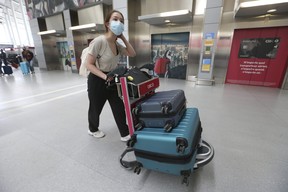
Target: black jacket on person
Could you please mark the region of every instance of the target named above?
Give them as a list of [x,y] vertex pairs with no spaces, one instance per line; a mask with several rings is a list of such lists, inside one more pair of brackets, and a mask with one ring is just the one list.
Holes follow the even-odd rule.
[[0,61],[1,65],[2,63],[2,59],[3,61],[3,63],[6,65],[8,65],[7,61],[7,57],[5,52],[1,49],[0,58],[1,63]]
[[34,56],[33,52],[30,51],[26,49],[22,52],[23,59],[24,57],[27,61],[31,61],[34,57]]

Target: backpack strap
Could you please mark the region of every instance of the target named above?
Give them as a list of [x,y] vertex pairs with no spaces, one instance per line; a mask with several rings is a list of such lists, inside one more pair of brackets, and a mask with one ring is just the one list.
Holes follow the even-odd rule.
[[[105,51],[107,46],[107,42],[104,42],[104,36],[103,36],[100,47],[100,50],[96,58],[96,59],[98,63],[99,68],[100,66],[99,58],[100,59],[101,58]],[[103,42],[105,44],[103,47]]]
[[99,53],[96,58],[97,59],[99,60],[101,58],[105,51],[107,46],[107,45],[106,41],[104,46],[103,47],[104,40],[104,36],[103,36],[101,44]]

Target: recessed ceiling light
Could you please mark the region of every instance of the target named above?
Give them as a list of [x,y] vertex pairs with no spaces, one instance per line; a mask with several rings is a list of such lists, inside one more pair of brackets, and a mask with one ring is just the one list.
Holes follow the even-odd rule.
[[69,27],[70,30],[75,30],[89,28],[96,27],[96,24],[94,23],[89,23],[91,24],[87,24],[75,26]]
[[49,30],[47,31],[41,31],[37,33],[39,35],[43,35],[56,33],[56,30]]
[[276,9],[271,9],[266,12],[269,13],[276,12],[278,10]]
[[177,16],[184,15],[189,13],[189,10],[179,10],[177,11],[173,11],[160,13],[160,17],[168,17]]
[[268,0],[256,0],[254,1],[244,2],[239,5],[244,8],[247,7],[245,8],[250,7],[255,7],[260,6],[271,5],[276,4],[287,3],[288,1],[286,0],[272,0],[274,1]]

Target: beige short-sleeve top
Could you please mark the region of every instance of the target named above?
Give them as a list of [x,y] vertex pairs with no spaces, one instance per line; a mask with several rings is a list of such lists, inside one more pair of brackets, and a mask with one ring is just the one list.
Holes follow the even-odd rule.
[[100,35],[92,40],[89,46],[88,50],[88,54],[92,55],[95,59],[96,57],[96,67],[102,71],[105,72],[109,72],[116,68],[119,61],[120,55],[125,47],[116,42],[116,45],[118,50],[118,54],[116,55],[114,55],[114,54],[110,48],[110,47],[106,38],[104,35]]

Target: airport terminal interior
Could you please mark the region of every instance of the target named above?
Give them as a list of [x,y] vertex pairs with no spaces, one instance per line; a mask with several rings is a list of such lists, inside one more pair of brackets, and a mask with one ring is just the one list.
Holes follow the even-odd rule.
[[[3,66],[0,81],[0,192],[7,192],[99,192],[151,192],[173,192],[177,191],[196,192],[288,192],[288,154],[286,150],[288,146],[288,37],[288,1],[244,0],[180,0],[176,2],[172,0],[104,0],[52,1],[0,0],[0,47],[7,55],[7,64],[1,56]],[[100,117],[100,128],[106,135],[102,138],[96,138],[88,134],[88,112],[89,102],[87,90],[87,78],[79,75],[82,51],[92,39],[104,33],[104,16],[112,9],[121,10],[125,19],[124,34],[136,51],[136,57],[120,57],[118,65],[139,68],[147,64],[153,67],[149,74],[153,74],[151,79],[159,79],[159,87],[154,88],[156,93],[171,90],[184,90],[187,108],[198,108],[202,127],[201,138],[209,143],[214,149],[214,157],[209,163],[196,169],[191,168],[192,173],[185,184],[182,176],[149,169],[142,167],[139,175],[132,169],[127,169],[120,164],[120,156],[127,147],[127,143],[122,141],[108,102],[106,102]],[[35,59],[34,65],[35,73],[24,74],[20,66],[24,61],[14,60],[18,54],[21,58],[24,47],[34,53]],[[137,158],[133,152],[125,157],[127,161],[133,161]],[[4,67],[11,66],[13,74],[5,74]]]

